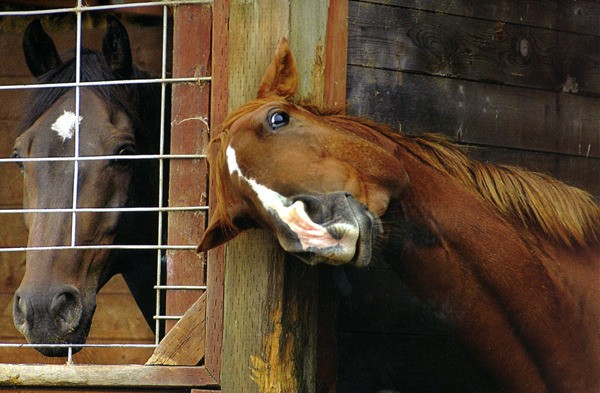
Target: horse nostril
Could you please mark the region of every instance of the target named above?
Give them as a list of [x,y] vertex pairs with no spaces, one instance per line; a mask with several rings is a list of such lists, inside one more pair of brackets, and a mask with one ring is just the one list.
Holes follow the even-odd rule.
[[15,293],[13,304],[13,321],[16,328],[21,334],[25,334],[26,330],[27,320],[27,303],[22,297]]
[[73,331],[78,325],[82,314],[82,309],[80,296],[78,291],[73,288],[69,288],[60,293],[53,298],[50,303],[50,314],[54,319],[61,330],[65,332]]
[[293,202],[300,201],[304,204],[304,209],[306,213],[314,223],[323,224],[327,219],[326,206],[324,206],[323,201],[317,197],[310,195],[301,195],[293,198]]

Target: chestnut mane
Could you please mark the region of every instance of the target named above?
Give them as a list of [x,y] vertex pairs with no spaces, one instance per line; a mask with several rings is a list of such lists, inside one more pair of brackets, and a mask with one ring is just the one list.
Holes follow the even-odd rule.
[[[368,140],[373,140],[373,132],[379,133],[394,141],[399,147],[413,155],[422,162],[456,179],[469,190],[479,196],[487,203],[493,207],[508,221],[539,233],[554,241],[569,247],[585,246],[600,242],[600,207],[592,196],[587,192],[565,184],[545,174],[525,170],[514,166],[489,164],[467,157],[463,150],[440,134],[426,134],[419,136],[407,136],[392,130],[385,126],[366,119],[325,111],[287,99],[285,103],[291,109],[304,109],[334,127],[343,129]],[[235,121],[265,104],[273,99],[259,99],[251,101],[234,111],[225,121],[221,132],[216,139],[222,141],[220,154],[224,154],[227,143],[227,131]],[[221,187],[218,174],[223,170],[224,160],[212,160],[215,167],[211,168],[217,187]],[[227,226],[236,227],[228,221]]]

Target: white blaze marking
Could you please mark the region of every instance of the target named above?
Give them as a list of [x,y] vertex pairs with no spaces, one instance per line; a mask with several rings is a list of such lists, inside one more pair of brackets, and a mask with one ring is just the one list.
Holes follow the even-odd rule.
[[62,139],[63,142],[68,139],[72,138],[75,131],[76,125],[76,121],[79,125],[82,120],[82,116],[76,117],[75,113],[65,110],[63,114],[57,118],[57,120],[52,124],[51,129],[57,132],[58,136]]
[[266,209],[270,209],[277,210],[284,207],[283,203],[288,199],[278,193],[258,183],[253,179],[245,177],[242,173],[237,162],[235,150],[229,145],[226,150],[227,162],[230,174],[233,175],[236,171],[240,177],[246,181],[257,195],[259,199]]
[[[346,249],[357,241],[350,241],[350,245],[346,244],[348,240],[333,238],[326,228],[319,224],[312,221],[305,211],[303,202],[297,201],[290,205],[289,199],[250,178],[244,177],[237,162],[235,150],[229,145],[226,150],[227,164],[231,175],[237,172],[240,177],[248,183],[257,196],[259,200],[267,211],[272,211],[297,235],[304,250],[311,248],[321,249],[339,245]],[[343,224],[337,224],[339,230],[346,233],[354,232],[351,225]]]

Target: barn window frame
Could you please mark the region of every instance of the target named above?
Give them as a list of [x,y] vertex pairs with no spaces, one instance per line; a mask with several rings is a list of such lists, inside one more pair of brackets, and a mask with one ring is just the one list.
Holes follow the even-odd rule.
[[[81,87],[104,84],[161,83],[161,149],[158,155],[134,156],[130,159],[157,159],[160,163],[160,199],[157,208],[123,208],[119,211],[157,211],[159,216],[159,234],[156,245],[151,247],[131,245],[121,246],[109,246],[104,248],[151,248],[157,250],[158,277],[155,288],[158,298],[162,290],[167,293],[166,315],[160,315],[158,304],[155,331],[159,333],[154,344],[115,344],[116,347],[151,347],[169,352],[168,337],[159,342],[160,320],[165,320],[170,333],[176,330],[174,320],[185,321],[196,317],[185,312],[190,306],[196,314],[201,309],[201,327],[191,332],[204,334],[203,340],[204,350],[201,365],[189,364],[189,360],[160,359],[152,365],[116,365],[72,364],[71,351],[66,364],[58,365],[22,364],[0,364],[0,386],[39,387],[58,388],[67,386],[71,387],[150,388],[218,388],[220,379],[222,334],[223,272],[223,255],[218,251],[190,261],[195,251],[195,244],[171,244],[172,239],[180,235],[175,229],[180,222],[168,216],[169,239],[166,244],[161,243],[164,213],[187,215],[183,221],[203,222],[208,208],[208,184],[205,155],[201,153],[176,153],[186,147],[190,132],[185,129],[177,130],[177,116],[189,116],[182,107],[176,108],[175,99],[188,100],[201,104],[202,108],[192,108],[205,112],[199,117],[187,117],[178,124],[193,119],[204,124],[204,128],[199,130],[192,147],[200,150],[208,140],[212,126],[219,123],[226,113],[226,97],[222,97],[214,90],[215,79],[210,71],[222,69],[226,57],[213,55],[213,40],[224,34],[214,29],[226,28],[227,24],[218,22],[218,8],[212,0],[193,0],[151,1],[104,5],[85,6],[82,0],[72,0],[78,4],[73,7],[26,11],[14,11],[0,12],[0,16],[30,16],[60,13],[75,13],[77,19],[76,40],[77,63],[81,49],[82,13],[101,11],[117,12],[138,7],[162,7],[161,77],[151,79],[95,82],[80,82],[78,74],[75,82],[60,85],[76,89],[76,114],[79,114],[79,91]],[[166,253],[169,262],[178,267],[204,264],[206,281],[201,285],[172,284],[161,285],[161,260]],[[202,204],[192,203],[180,187],[182,179],[174,180],[172,175],[168,185],[163,184],[164,165],[176,165],[183,162],[194,168],[193,174],[201,177],[196,180],[203,187]],[[205,49],[203,64],[198,64],[198,56],[183,60],[177,53],[178,45],[188,45],[183,36],[178,38],[176,34],[185,34],[189,27],[177,26],[187,17],[208,23],[209,37],[196,37],[200,43],[191,49]],[[43,212],[65,212],[73,214],[72,239],[69,249],[93,248],[98,246],[75,246],[76,212],[114,210],[109,208],[83,209],[74,205],[72,209],[50,209]],[[79,161],[110,159],[114,156],[79,157],[77,147],[74,157],[45,159],[31,158],[26,161],[57,160],[72,160],[75,166],[74,201],[77,201],[77,167]],[[167,77],[166,72],[169,14],[173,24],[173,76]],[[165,141],[165,105],[171,105],[171,141]],[[169,198],[180,199],[185,202],[172,208],[162,197],[162,187],[169,187]],[[0,214],[18,214],[41,211],[39,209],[0,209]],[[0,90],[44,88],[34,84],[0,86]],[[0,249],[0,252],[20,252],[33,249],[45,249],[49,247],[14,247]],[[170,84],[172,88],[172,102],[166,102],[166,87]],[[31,344],[0,344],[0,346],[19,347],[35,347]],[[192,304],[198,296],[198,291],[202,291],[202,305]],[[86,344],[82,347],[110,347],[112,344]],[[192,68],[176,70],[178,61]],[[17,159],[1,158],[0,163],[12,163]],[[165,154],[165,143],[171,143],[171,153]],[[76,124],[75,136],[78,147],[79,125]],[[201,212],[202,217],[191,217]],[[189,295],[176,297],[183,292]]]

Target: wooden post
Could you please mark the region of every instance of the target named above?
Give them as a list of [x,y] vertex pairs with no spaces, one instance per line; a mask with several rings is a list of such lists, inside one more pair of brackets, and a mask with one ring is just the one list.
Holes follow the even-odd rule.
[[[210,67],[212,15],[211,7],[207,5],[182,5],[174,8],[173,15],[174,24],[173,29],[173,77],[210,76]],[[202,154],[208,140],[208,121],[210,90],[211,84],[179,83],[172,87],[171,154]],[[206,204],[206,160],[171,160],[169,178],[169,205],[174,206],[197,206]],[[167,254],[167,284],[176,285],[206,285],[203,256],[192,251],[169,250]],[[168,230],[169,244],[194,244],[202,235],[204,218],[202,213],[181,211],[168,213]],[[168,292],[166,309],[168,315],[182,315],[197,300],[201,293],[197,291],[179,291]],[[167,331],[173,326],[172,320],[167,322]]]
[[[275,392],[316,392],[318,276],[317,270],[304,264],[284,253],[270,234],[265,231],[257,230],[244,233],[224,247],[225,272],[224,311],[221,386],[224,392]],[[297,61],[300,75],[300,95],[308,98],[317,106],[342,104],[345,100],[329,88],[335,81],[338,93],[342,84],[345,88],[345,59],[343,69],[331,70],[330,57],[346,53],[345,38],[340,52],[336,53],[330,37],[335,31],[347,31],[346,15],[339,16],[347,7],[347,1],[327,0],[305,1],[269,0],[254,1],[229,0],[228,14],[229,26],[227,41],[227,81],[223,85],[227,89],[228,109],[232,110],[255,97],[260,79],[273,56],[280,36],[287,36]]]

